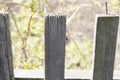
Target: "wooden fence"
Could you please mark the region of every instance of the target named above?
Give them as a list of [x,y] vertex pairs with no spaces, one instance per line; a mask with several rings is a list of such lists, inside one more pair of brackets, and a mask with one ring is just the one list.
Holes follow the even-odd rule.
[[43,79],[48,80],[65,80],[63,79],[70,80],[85,80],[89,79],[98,80],[113,80],[113,78],[119,80],[120,78],[120,71],[115,71],[113,77],[114,65],[115,55],[116,45],[117,33],[118,29],[119,17],[118,15],[101,15],[97,16],[96,21],[95,36],[94,55],[94,60],[93,70],[89,71],[77,70],[64,70],[65,56],[65,47],[66,27],[66,17],[63,15],[49,15],[45,16],[45,71],[35,70],[17,70],[13,71],[12,51],[11,48],[10,32],[9,25],[9,18],[8,14],[4,13],[6,14],[0,14],[0,80],[15,80],[13,79],[20,80],[39,80]]

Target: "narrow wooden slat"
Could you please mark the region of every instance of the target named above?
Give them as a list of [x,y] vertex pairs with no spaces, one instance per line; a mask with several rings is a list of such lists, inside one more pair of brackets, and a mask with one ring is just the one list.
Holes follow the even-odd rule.
[[14,80],[13,66],[13,59],[12,54],[11,41],[11,37],[9,25],[9,20],[10,22],[9,18],[9,14],[8,13],[4,13],[5,25],[5,38],[6,44],[5,42],[6,46],[5,50],[6,54],[5,52],[6,56],[6,61],[8,66],[9,80]]
[[9,76],[8,72],[7,67],[5,56],[5,22],[3,14],[0,14],[0,80],[8,80]]
[[61,16],[55,15],[47,15],[49,16],[45,16],[45,80],[64,80],[64,68],[65,52],[65,42],[66,26],[66,20],[65,16],[59,15]]
[[11,43],[10,37],[9,24],[9,17],[7,13],[3,14],[0,13],[0,80],[14,80],[13,72],[13,68],[12,59],[11,60],[12,56]]
[[94,68],[93,76],[93,80],[113,80],[113,76],[114,64],[115,54],[116,46],[117,32],[118,30],[119,16],[111,15],[103,15],[101,16],[102,15],[98,16],[96,20],[97,20],[96,31],[96,35],[95,50]]

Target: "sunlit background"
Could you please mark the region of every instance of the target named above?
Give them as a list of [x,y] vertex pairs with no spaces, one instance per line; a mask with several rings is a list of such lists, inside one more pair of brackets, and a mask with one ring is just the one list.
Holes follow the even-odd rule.
[[[92,67],[92,56],[94,31],[95,20],[96,14],[105,14],[106,12],[106,7],[105,2],[108,2],[108,13],[111,14],[116,14],[114,13],[120,14],[120,0],[0,0],[0,11],[3,12],[9,12],[11,25],[10,27],[11,31],[12,45],[13,54],[14,62],[14,68],[17,69],[43,69],[44,67],[44,16],[46,13],[50,13],[54,14],[61,13],[67,15],[67,21],[66,46],[66,55],[65,57],[66,59],[65,64],[66,62],[65,68],[68,69],[91,69]],[[119,43],[120,38],[118,34],[118,39],[116,55],[115,69],[120,69],[120,54],[119,56],[120,50],[120,41]]]

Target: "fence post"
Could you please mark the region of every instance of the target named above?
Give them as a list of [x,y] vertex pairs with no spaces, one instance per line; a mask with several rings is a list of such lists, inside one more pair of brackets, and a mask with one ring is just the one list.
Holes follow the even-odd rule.
[[118,30],[119,16],[115,15],[100,15],[95,19],[97,20],[96,27],[96,34],[95,47],[94,54],[95,52],[94,61],[94,67],[93,76],[93,80],[113,80],[113,76],[114,64],[115,54],[116,46],[117,34]]
[[64,80],[64,68],[65,52],[65,42],[66,26],[66,17],[61,15],[49,15],[45,16],[45,80]]
[[2,14],[0,14],[0,80],[14,80],[13,67],[12,57],[11,42],[10,36],[9,25],[9,15],[6,13]]

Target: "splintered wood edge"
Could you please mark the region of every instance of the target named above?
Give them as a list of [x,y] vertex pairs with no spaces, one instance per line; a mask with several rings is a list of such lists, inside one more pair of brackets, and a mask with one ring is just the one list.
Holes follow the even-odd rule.
[[50,13],[48,14],[43,15],[46,17],[66,17],[66,15],[61,13],[56,14]]
[[[22,78],[20,79],[28,78],[31,79],[29,78],[34,79],[43,79],[45,74],[44,75],[44,70],[14,70],[15,79],[16,78]],[[66,70],[65,73],[65,79],[92,79],[92,70]],[[120,70],[116,70],[115,72],[114,70],[114,75],[113,79],[120,79]]]

